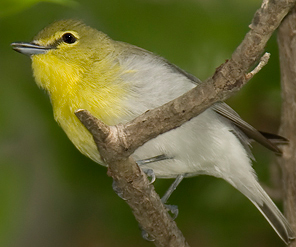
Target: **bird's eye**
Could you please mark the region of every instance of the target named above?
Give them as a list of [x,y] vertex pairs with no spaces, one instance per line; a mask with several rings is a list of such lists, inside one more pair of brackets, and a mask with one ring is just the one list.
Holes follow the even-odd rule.
[[77,38],[71,33],[67,33],[63,34],[62,38],[65,43],[71,44],[76,42]]

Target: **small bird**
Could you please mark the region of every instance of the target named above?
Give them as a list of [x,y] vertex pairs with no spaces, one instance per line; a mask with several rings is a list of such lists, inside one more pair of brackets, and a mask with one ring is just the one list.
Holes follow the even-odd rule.
[[[40,31],[31,43],[12,43],[13,50],[31,56],[33,72],[37,85],[48,92],[52,105],[55,119],[79,151],[101,165],[106,165],[102,160],[91,135],[74,114],[77,109],[86,109],[94,116],[109,125],[128,122],[148,110],[162,105],[176,98],[201,83],[199,79],[170,63],[165,59],[141,48],[126,43],[113,40],[103,33],[86,25],[80,21],[70,19],[55,22]],[[296,237],[288,222],[257,181],[257,177],[252,167],[252,155],[249,147],[251,139],[256,141],[278,154],[282,153],[274,141],[285,139],[258,131],[240,118],[238,114],[223,102],[219,102],[184,124],[178,128],[165,133],[151,140],[136,150],[132,156],[143,170],[152,171],[155,176],[161,178],[177,178],[172,187],[165,196],[164,202],[184,177],[189,177],[205,174],[224,179],[248,198],[264,216],[282,240],[287,244]]]

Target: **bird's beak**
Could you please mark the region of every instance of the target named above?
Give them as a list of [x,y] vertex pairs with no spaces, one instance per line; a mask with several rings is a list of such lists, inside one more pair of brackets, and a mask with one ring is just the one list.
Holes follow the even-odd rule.
[[38,44],[31,43],[17,42],[13,42],[15,43],[11,43],[12,48],[16,51],[29,56],[34,55],[43,54],[47,52],[47,51],[53,49],[48,47],[38,45]]

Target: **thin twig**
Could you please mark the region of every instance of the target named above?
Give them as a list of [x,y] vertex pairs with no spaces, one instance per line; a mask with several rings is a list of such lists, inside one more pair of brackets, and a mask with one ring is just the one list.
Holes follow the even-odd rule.
[[267,64],[270,57],[270,53],[268,53],[266,52],[260,59],[260,61],[256,67],[250,72],[246,74],[246,79],[249,80],[256,74]]

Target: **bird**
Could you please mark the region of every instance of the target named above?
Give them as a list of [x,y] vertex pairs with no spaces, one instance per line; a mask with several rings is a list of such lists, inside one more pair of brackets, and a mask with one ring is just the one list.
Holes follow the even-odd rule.
[[[99,153],[91,135],[74,114],[77,109],[85,109],[108,125],[115,125],[121,123],[127,123],[146,111],[160,106],[180,96],[201,83],[199,79],[171,63],[164,58],[146,50],[130,44],[113,40],[104,33],[86,25],[81,20],[67,19],[53,22],[38,33],[30,43],[20,42],[15,42],[11,44],[14,50],[29,56],[32,62],[33,75],[38,86],[48,92],[56,122],[60,125],[68,137],[80,152],[99,164],[106,166]],[[252,165],[253,156],[250,150],[250,144],[253,139],[276,153],[282,154],[275,140],[286,140],[283,138],[258,131],[246,122],[229,106],[223,102],[217,102],[200,114],[177,128],[160,135],[144,144],[136,150],[132,156],[144,171],[151,171],[158,178],[175,178],[175,181],[164,197],[164,203],[183,178],[201,175],[209,175],[225,180],[249,199],[263,215],[282,240],[287,244],[296,237],[287,220],[261,186]]]

